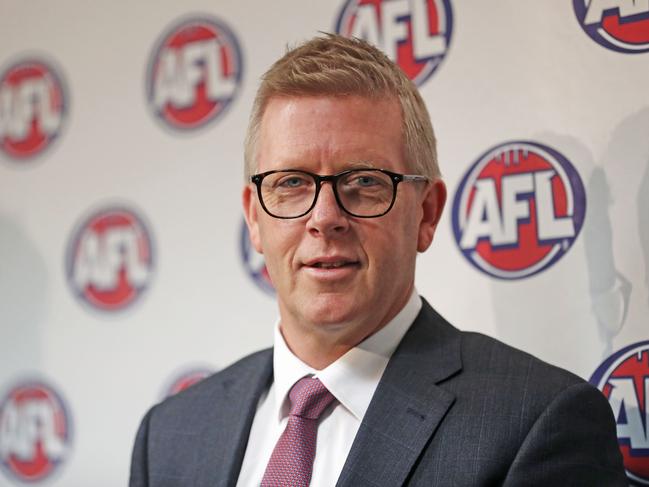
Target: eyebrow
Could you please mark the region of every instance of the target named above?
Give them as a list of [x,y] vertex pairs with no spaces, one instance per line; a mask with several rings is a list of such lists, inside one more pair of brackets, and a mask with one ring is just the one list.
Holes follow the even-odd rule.
[[376,168],[376,166],[372,161],[368,160],[358,160],[356,161],[352,160],[348,169],[365,168],[372,168],[372,169]]
[[[352,169],[376,169],[382,166],[378,166],[370,160],[362,159],[347,161],[347,165],[343,166],[335,172],[340,172]],[[283,170],[295,170],[302,171],[311,172],[311,169],[302,164],[294,164],[280,169]]]

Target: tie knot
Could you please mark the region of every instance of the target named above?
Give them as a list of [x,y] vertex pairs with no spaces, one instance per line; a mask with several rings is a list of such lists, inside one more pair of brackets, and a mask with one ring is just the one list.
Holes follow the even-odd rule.
[[291,404],[290,415],[295,416],[299,416],[308,419],[318,419],[321,414],[334,399],[334,397],[322,383],[317,379],[310,377],[304,377],[294,384],[289,393],[289,396]]

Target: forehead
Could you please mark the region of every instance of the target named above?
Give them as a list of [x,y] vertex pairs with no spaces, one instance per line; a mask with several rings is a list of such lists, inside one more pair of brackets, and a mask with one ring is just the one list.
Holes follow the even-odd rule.
[[291,167],[313,170],[340,170],[354,163],[364,163],[383,168],[398,171],[404,171],[403,155],[402,118],[399,102],[394,98],[379,99],[351,95],[347,96],[321,96],[275,97],[269,100],[262,118],[257,156],[258,172]]

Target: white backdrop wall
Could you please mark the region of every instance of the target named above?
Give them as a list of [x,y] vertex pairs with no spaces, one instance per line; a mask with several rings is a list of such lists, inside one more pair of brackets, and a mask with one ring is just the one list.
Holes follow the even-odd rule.
[[645,383],[649,378],[649,16],[643,2],[587,0],[562,1],[392,0],[379,1],[381,23],[364,1],[170,1],[112,2],[0,0],[0,485],[114,486],[127,484],[130,451],[137,426],[146,409],[167,395],[180,375],[187,383],[271,343],[276,306],[263,272],[263,259],[248,248],[240,207],[244,131],[259,77],[287,47],[323,31],[364,34],[390,52],[413,47],[420,59],[409,67],[407,51],[399,60],[404,68],[421,73],[417,79],[437,133],[441,166],[449,191],[449,204],[432,248],[418,258],[417,290],[457,327],[487,333],[591,380],[605,392],[618,419],[618,434],[630,480],[649,486]]

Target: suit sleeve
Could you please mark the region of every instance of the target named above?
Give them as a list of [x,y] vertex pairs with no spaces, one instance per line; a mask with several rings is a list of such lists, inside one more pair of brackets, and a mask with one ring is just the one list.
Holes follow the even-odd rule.
[[618,445],[614,418],[607,400],[597,389],[586,383],[579,383],[569,387],[556,397],[538,418],[526,437],[511,466],[503,485],[510,487],[522,485],[535,486],[561,485],[566,486],[591,486],[624,487],[628,485]]
[[148,444],[149,424],[153,409],[152,407],[142,420],[137,433],[132,453],[130,474],[129,487],[149,487],[148,474]]

